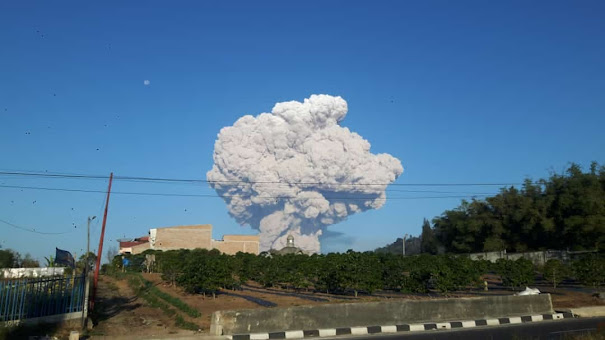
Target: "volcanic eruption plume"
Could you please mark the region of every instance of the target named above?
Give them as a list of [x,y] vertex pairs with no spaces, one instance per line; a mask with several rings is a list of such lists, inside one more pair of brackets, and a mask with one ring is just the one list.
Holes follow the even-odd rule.
[[344,220],[350,215],[383,206],[386,200],[385,188],[402,174],[403,168],[399,160],[388,154],[371,154],[369,142],[340,124],[347,114],[347,103],[343,98],[326,95],[313,95],[302,103],[295,101],[277,103],[270,113],[262,113],[255,117],[247,115],[237,120],[234,125],[221,129],[215,144],[213,157],[214,165],[207,173],[207,180],[227,204],[230,215],[239,223],[260,230],[260,250],[279,249],[285,245],[287,236],[291,234],[295,237],[297,246],[308,252],[320,252],[319,236],[326,227]]

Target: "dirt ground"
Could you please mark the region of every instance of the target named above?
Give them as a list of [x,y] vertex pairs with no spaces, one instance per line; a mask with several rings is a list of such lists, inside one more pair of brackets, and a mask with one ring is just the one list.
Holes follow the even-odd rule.
[[147,306],[143,300],[137,298],[135,294],[129,288],[125,280],[117,280],[108,276],[100,276],[99,281],[99,287],[95,309],[97,309],[93,321],[95,325],[90,334],[92,339],[102,339],[106,337],[110,337],[135,335],[140,336],[181,335],[189,335],[193,332],[179,329],[174,325],[174,321],[159,309]]
[[[550,283],[544,281],[538,280],[530,287],[539,289],[541,293],[550,293],[554,310],[563,310],[569,308],[588,306],[601,306],[605,305],[605,300],[601,300],[594,294],[596,290],[578,285],[577,283],[569,282],[560,283],[555,289]],[[489,283],[490,291],[496,294],[509,294],[513,293],[510,289],[503,287],[500,278],[496,275],[490,274],[483,277]]]
[[[322,303],[349,302],[348,300],[332,297],[325,294],[315,294],[309,293],[308,296],[315,296],[327,299],[328,301],[319,302],[297,297],[277,295],[276,293],[291,293],[284,290],[268,290],[256,285],[252,284],[250,288],[245,288],[241,291],[226,291],[215,298],[209,295],[205,297],[198,294],[187,294],[181,288],[172,286],[163,282],[160,277],[160,274],[143,274],[144,278],[152,282],[161,290],[179,298],[189,305],[200,311],[202,315],[198,323],[202,326],[202,330],[206,332],[209,330],[211,316],[214,311],[222,310],[243,309],[266,308],[258,304],[242,298],[241,296],[247,296],[259,299],[273,303],[278,307],[282,307],[306,305],[314,305]],[[262,290],[266,292],[259,292],[256,290]],[[376,298],[371,299],[376,301]]]
[[544,287],[539,287],[542,293],[550,293],[554,309],[562,309],[589,306],[605,306],[605,300],[603,300],[591,293],[571,291],[565,287],[554,289],[551,287],[546,288]]
[[[393,292],[378,292],[370,296],[362,295],[358,297],[308,292],[296,292],[295,296],[287,296],[295,291],[275,288],[267,289],[253,283],[244,286],[242,290],[221,292],[217,297],[188,294],[178,287],[174,287],[162,281],[159,274],[142,274],[145,279],[152,282],[157,288],[180,299],[192,307],[201,312],[202,316],[198,318],[183,317],[188,321],[198,324],[204,334],[209,331],[211,316],[214,311],[222,310],[264,308],[276,306],[281,307],[330,303],[381,301],[396,299],[424,299],[443,298],[438,294],[404,294]],[[183,335],[190,335],[195,332],[182,330],[175,326],[173,318],[166,316],[160,309],[149,307],[143,300],[137,299],[125,281],[102,275],[99,286],[98,301],[99,311],[95,327],[92,333],[94,339],[101,339],[105,336],[123,336],[134,333],[138,336]],[[551,294],[554,308],[559,309],[595,305],[605,305],[605,301],[599,299],[591,294],[590,290],[579,287],[563,287],[554,289],[546,284],[539,283],[535,286],[543,292]],[[504,286],[495,278],[489,277],[489,291],[479,288],[468,291],[450,293],[447,297],[463,297],[513,294],[514,292]]]

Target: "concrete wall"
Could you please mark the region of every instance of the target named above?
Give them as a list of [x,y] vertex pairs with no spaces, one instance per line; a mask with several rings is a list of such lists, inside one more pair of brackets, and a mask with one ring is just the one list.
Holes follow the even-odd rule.
[[119,252],[117,252],[121,255],[123,254],[132,253],[132,247],[120,247]]
[[531,261],[533,264],[538,265],[544,265],[549,258],[548,253],[547,251],[540,251],[536,252],[532,252],[518,253],[508,254],[507,258],[511,260],[516,260],[522,258],[524,258]]
[[42,268],[5,268],[1,270],[2,276],[3,278],[12,279],[17,278],[30,277],[35,278],[40,277],[63,276],[65,268],[63,267],[44,267]]
[[205,249],[211,249],[212,229],[212,225],[192,225],[190,226],[180,226],[164,228],[157,228],[154,233],[155,238],[151,237],[151,249],[165,250],[188,249],[202,248]]
[[506,252],[504,251],[499,251],[495,252],[491,252],[473,253],[469,254],[470,259],[473,260],[486,260],[491,262],[495,262],[499,259],[507,257],[506,256]]
[[128,247],[121,247],[119,250],[119,254],[139,254],[150,248],[150,244],[148,243],[143,243],[141,244],[135,245]]
[[41,317],[18,320],[7,321],[3,323],[5,327],[10,327],[22,325],[27,325],[32,326],[40,324],[56,323],[60,323],[65,322],[71,320],[79,320],[78,325],[81,325],[82,315],[82,311],[69,313],[53,315]]
[[144,243],[137,245],[133,246],[130,248],[131,254],[139,254],[145,251],[146,250],[150,249],[150,244],[148,243]]
[[553,313],[552,305],[549,293],[529,296],[502,296],[467,298],[424,300],[403,300],[384,302],[333,304],[279,308],[228,311],[220,311],[212,314],[211,335],[224,335],[315,329],[361,326],[390,325],[442,321],[460,321]]
[[224,235],[223,240],[221,241],[212,240],[212,247],[215,248],[224,253],[232,255],[236,254],[238,252],[245,252],[254,254],[258,255],[260,247],[259,245],[260,237],[257,235]]
[[495,262],[499,259],[503,259],[516,260],[520,258],[526,258],[536,265],[544,265],[548,260],[553,259],[559,260],[565,262],[573,261],[574,259],[590,253],[594,253],[597,251],[569,251],[547,250],[545,251],[541,251],[517,253],[508,253],[504,251],[473,253],[467,255],[473,260],[487,260],[491,262]]
[[212,225],[202,225],[180,226],[150,229],[149,236],[149,242],[120,248],[120,254],[126,253],[135,254],[139,254],[148,249],[160,250],[165,251],[183,249],[217,249],[222,252],[228,254],[235,254],[240,251],[255,254],[259,254],[260,244],[260,237],[257,235],[224,235],[223,240],[217,241],[212,239]]

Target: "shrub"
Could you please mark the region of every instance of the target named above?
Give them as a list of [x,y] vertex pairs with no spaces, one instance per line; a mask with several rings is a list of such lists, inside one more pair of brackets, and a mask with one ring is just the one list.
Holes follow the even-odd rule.
[[573,263],[573,270],[577,280],[583,283],[582,284],[596,288],[604,284],[605,282],[605,259],[596,255],[585,256],[584,258]]
[[512,289],[533,283],[535,276],[532,262],[524,258],[521,258],[515,261],[506,259],[499,259],[496,263],[497,272],[501,277],[504,285],[508,286]]

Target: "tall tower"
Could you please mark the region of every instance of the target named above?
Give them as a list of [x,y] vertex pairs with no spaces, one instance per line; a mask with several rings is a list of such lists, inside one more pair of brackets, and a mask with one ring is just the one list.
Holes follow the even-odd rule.
[[286,248],[287,247],[295,247],[294,244],[294,239],[292,235],[288,235],[287,240]]

